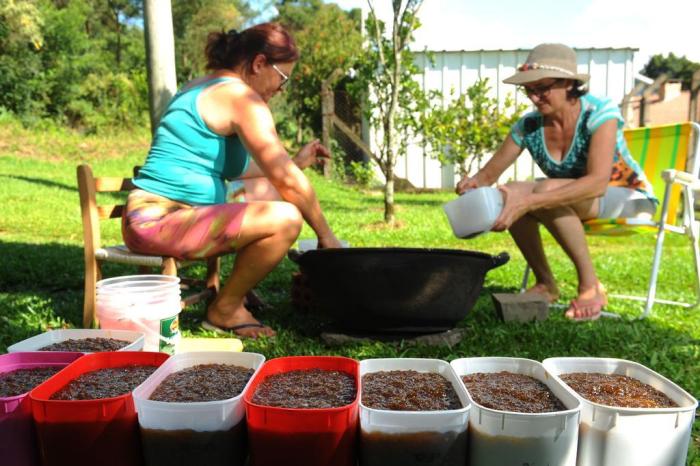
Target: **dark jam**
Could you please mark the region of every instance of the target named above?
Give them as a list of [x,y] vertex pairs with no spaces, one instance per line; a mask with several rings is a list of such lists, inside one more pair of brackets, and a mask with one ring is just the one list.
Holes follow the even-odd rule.
[[62,369],[62,367],[43,367],[37,368],[20,369],[4,373],[0,373],[0,398],[17,396],[22,394],[28,392],[49,378]]
[[223,400],[236,397],[242,392],[254,372],[253,369],[233,365],[219,364],[202,364],[178,371],[167,376],[150,396],[150,400],[169,402],[201,402]]
[[460,432],[449,431],[445,432],[425,432],[398,434],[379,432],[370,433],[362,430],[360,441],[360,466],[423,466],[428,465],[453,466],[464,466],[467,461],[467,451],[468,445],[467,430]]
[[99,338],[70,339],[52,344],[41,348],[37,351],[52,351],[83,352],[95,352],[116,351],[125,347],[132,343],[128,341],[109,338]]
[[561,379],[581,396],[590,401],[608,406],[632,408],[670,408],[679,406],[661,392],[646,384],[636,379],[622,375],[614,374],[590,373],[569,373],[560,375]]
[[353,377],[344,372],[315,369],[284,372],[271,375],[264,379],[257,388],[252,398],[253,403],[266,406],[289,408],[311,409],[334,408],[348,405],[354,401],[356,394],[356,389]]
[[123,395],[132,391],[156,370],[156,366],[140,366],[134,365],[115,368],[108,368],[86,373],[73,380],[60,390],[52,395],[50,399],[59,400],[87,400],[109,398]]
[[530,376],[503,371],[494,373],[474,373],[461,377],[472,398],[480,405],[492,409],[523,413],[541,413],[563,411],[567,409],[544,383]]
[[209,466],[244,466],[248,454],[246,425],[245,418],[230,429],[226,430],[203,432],[186,429],[179,430],[141,429],[141,435],[144,458],[148,466],[204,465]]
[[419,372],[411,370],[403,371],[382,371],[365,374],[362,379],[362,403],[369,408],[386,410],[409,411],[428,411],[461,409],[462,405],[451,383],[440,374]]

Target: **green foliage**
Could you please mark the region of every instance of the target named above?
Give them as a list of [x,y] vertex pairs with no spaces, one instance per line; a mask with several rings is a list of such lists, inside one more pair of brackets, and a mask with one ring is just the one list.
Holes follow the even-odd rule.
[[175,40],[178,81],[185,82],[205,73],[206,59],[204,52],[207,41],[208,33],[218,31],[227,31],[231,29],[241,29],[246,18],[242,12],[238,2],[232,2],[228,0],[175,0],[172,5]]
[[495,151],[504,140],[512,126],[527,107],[523,104],[516,106],[513,97],[508,93],[501,107],[497,98],[489,96],[490,87],[487,78],[478,81],[467,89],[465,93],[455,98],[453,88],[450,93],[450,103],[443,107],[442,102],[445,97],[436,92],[431,98],[438,103],[425,114],[422,120],[424,134],[428,152],[443,164],[452,164],[459,167],[461,174],[469,173],[474,164],[479,164],[483,156]]
[[665,73],[672,79],[677,79],[681,80],[683,89],[689,89],[692,79],[693,73],[700,69],[700,63],[694,62],[686,58],[685,56],[679,57],[670,52],[667,56],[660,54],[653,55],[644,67],[640,73],[654,79]]
[[412,40],[413,32],[421,25],[416,16],[423,0],[393,1],[393,20],[391,30],[387,30],[385,23],[377,18],[370,1],[371,11],[366,23],[367,39],[367,48],[356,66],[357,76],[353,83],[348,85],[348,89],[358,101],[365,101],[365,115],[371,127],[380,129],[376,132],[377,161],[386,181],[385,186],[385,203],[384,220],[389,223],[394,223],[394,195],[393,191],[394,169],[398,157],[405,154],[409,144],[420,128],[420,116],[427,107],[427,97],[414,77],[419,73],[408,46]]
[[366,162],[350,161],[348,169],[353,179],[357,185],[365,189],[373,186],[376,181],[376,177],[374,169],[370,163]]
[[[359,19],[355,14],[346,12],[334,4],[325,4],[319,0],[299,0],[297,1],[285,1],[278,6],[279,15],[276,19],[288,28],[293,35],[301,54],[284,95],[287,102],[290,117],[295,121],[294,126],[296,133],[287,137],[294,136],[297,143],[301,143],[302,139],[321,132],[321,102],[320,95],[322,83],[338,69],[336,81],[346,74],[362,51]],[[336,83],[330,82],[331,87]]]

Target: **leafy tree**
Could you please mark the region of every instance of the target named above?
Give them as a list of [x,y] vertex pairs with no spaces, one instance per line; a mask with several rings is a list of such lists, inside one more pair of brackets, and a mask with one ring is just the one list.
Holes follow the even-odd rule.
[[215,31],[226,31],[230,29],[241,29],[252,13],[251,9],[241,2],[228,0],[174,0],[172,4],[173,24],[175,37],[176,65],[179,83],[188,81],[205,72],[206,59],[204,54],[208,33]]
[[368,47],[357,67],[358,77],[350,89],[360,98],[367,98],[366,116],[372,128],[379,128],[376,134],[377,162],[385,178],[384,195],[384,220],[388,223],[395,222],[394,195],[394,171],[398,157],[406,154],[411,135],[417,133],[420,127],[420,116],[427,105],[427,99],[414,77],[418,72],[408,47],[414,31],[420,26],[417,16],[423,0],[392,0],[393,18],[391,29],[387,31],[385,24],[377,18],[373,2],[369,0],[370,13],[366,23]]
[[[439,103],[426,113],[422,120],[424,137],[429,143],[426,150],[443,164],[452,164],[458,167],[461,174],[470,173],[474,163],[479,164],[483,156],[496,150],[527,106],[521,104],[516,106],[513,98],[508,93],[500,109],[497,97],[489,97],[488,78],[478,81],[468,88],[465,93],[454,99],[454,88],[450,94],[451,101],[446,107]],[[436,92],[432,97],[442,103],[443,96]]]
[[347,13],[334,4],[325,4],[318,0],[303,0],[299,1],[285,1],[278,5],[279,16],[275,19],[287,27],[294,36],[301,53],[300,59],[291,77],[291,81],[285,95],[288,110],[296,123],[296,143],[302,143],[304,128],[310,133],[317,134],[321,127],[321,103],[320,94],[322,82],[337,70],[342,71],[335,74],[337,83],[344,76],[362,52],[359,11]]
[[694,62],[686,58],[685,56],[679,57],[672,53],[670,53],[666,56],[659,54],[652,56],[644,67],[641,72],[644,75],[654,79],[665,73],[672,79],[678,79],[682,81],[682,88],[686,90],[690,88],[693,73],[700,69],[700,63]]

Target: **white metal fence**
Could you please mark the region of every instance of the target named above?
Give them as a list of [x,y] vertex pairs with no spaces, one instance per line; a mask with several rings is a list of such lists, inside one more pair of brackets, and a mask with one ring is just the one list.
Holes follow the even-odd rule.
[[[440,90],[444,96],[449,96],[450,90],[455,89],[455,95],[460,94],[479,79],[488,78],[492,94],[502,102],[508,93],[514,94],[517,101],[530,103],[527,98],[517,93],[512,85],[503,84],[501,81],[515,72],[517,67],[524,62],[529,52],[525,49],[511,50],[442,51],[432,52],[433,64],[427,57],[425,52],[415,53],[415,61],[423,73],[417,78],[425,90]],[[619,103],[634,85],[633,57],[637,49],[631,48],[576,48],[579,72],[589,73],[591,77],[589,88],[592,94],[600,96],[608,96]],[[441,166],[439,162],[426,154],[421,144],[413,144],[409,147],[408,156],[399,158],[396,169],[396,175],[405,178],[418,187],[452,189],[457,181],[453,166]],[[514,166],[503,174],[501,182],[511,179],[525,179],[541,175],[526,150]],[[370,147],[374,148],[371,140]]]

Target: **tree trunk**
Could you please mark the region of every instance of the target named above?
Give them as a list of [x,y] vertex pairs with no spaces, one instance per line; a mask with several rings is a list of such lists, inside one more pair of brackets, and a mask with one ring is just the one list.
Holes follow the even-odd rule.
[[394,191],[394,184],[393,167],[391,167],[389,176],[387,177],[384,192],[385,202],[384,221],[389,224],[393,225],[395,221]]

